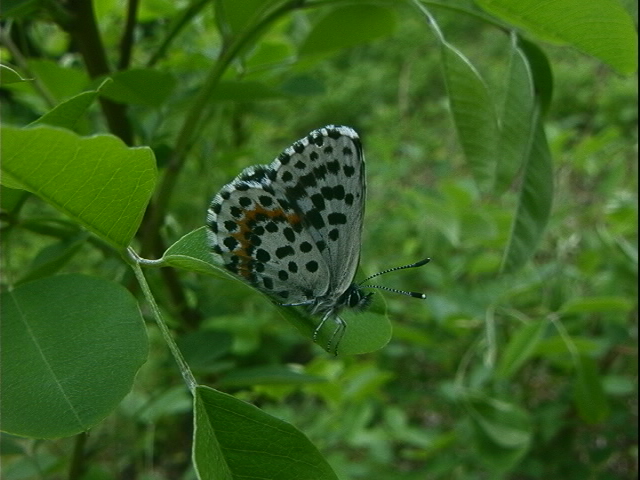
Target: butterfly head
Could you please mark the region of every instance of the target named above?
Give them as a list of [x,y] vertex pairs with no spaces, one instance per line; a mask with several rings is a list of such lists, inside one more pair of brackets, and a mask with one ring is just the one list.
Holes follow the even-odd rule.
[[339,297],[337,304],[342,307],[346,307],[361,310],[367,308],[371,302],[373,293],[364,293],[359,284],[352,283],[348,289]]

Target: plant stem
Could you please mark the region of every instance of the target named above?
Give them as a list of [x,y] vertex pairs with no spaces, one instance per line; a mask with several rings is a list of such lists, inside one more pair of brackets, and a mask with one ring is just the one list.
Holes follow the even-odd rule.
[[127,252],[129,256],[125,258],[132,268],[140,286],[143,294],[150,305],[152,313],[160,331],[172,354],[178,365],[181,374],[191,394],[194,394],[197,383],[187,363],[177,345],[172,335],[163,318],[160,310],[155,300],[140,266],[143,261],[132,248],[128,248]]
[[120,57],[117,68],[119,70],[124,70],[129,67],[133,45],[134,35],[134,30],[136,25],[138,6],[139,8],[139,0],[129,0],[127,10],[126,22],[120,45]]
[[67,478],[69,480],[77,480],[81,478],[86,467],[85,462],[85,455],[84,448],[86,444],[87,436],[87,432],[83,432],[76,435],[75,438],[74,449],[71,464]]
[[[69,32],[82,56],[91,79],[111,74],[106,55],[98,29],[95,18],[92,1],[84,0],[69,0],[67,7],[69,15],[68,23],[60,25]],[[101,107],[109,128],[110,132],[122,139],[128,145],[132,145],[133,139],[133,132],[128,118],[126,114],[126,106],[104,98],[100,98]]]

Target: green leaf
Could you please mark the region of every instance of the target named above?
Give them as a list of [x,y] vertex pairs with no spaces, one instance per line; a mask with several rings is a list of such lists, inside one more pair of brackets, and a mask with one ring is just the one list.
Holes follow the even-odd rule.
[[497,192],[502,192],[509,188],[517,174],[528,159],[533,137],[536,113],[533,80],[527,59],[514,40],[512,46],[510,66],[507,76],[505,97],[500,119],[500,131],[497,144],[498,158],[495,178]]
[[470,403],[471,413],[475,421],[483,430],[487,436],[491,438],[493,442],[505,448],[520,448],[528,446],[532,438],[532,430],[531,419],[526,411],[514,404],[493,398],[473,398]]
[[5,65],[0,64],[0,87],[8,84],[28,81],[28,79],[23,78],[17,71]]
[[584,297],[572,299],[566,302],[560,309],[560,313],[564,315],[592,313],[625,312],[630,312],[636,303],[625,297],[607,296],[600,296],[598,297]]
[[531,420],[527,412],[515,404],[492,398],[472,398],[466,405],[469,412],[474,430],[474,443],[482,458],[493,470],[503,471],[512,468],[529,450],[533,436],[533,430]]
[[27,18],[35,14],[41,8],[41,0],[4,0],[0,5],[0,14],[5,20],[10,18],[15,19]]
[[396,15],[393,9],[367,3],[358,5],[351,5],[333,9],[315,24],[302,44],[299,50],[299,56],[315,55],[343,49],[366,43],[378,38],[391,35],[396,29]]
[[572,350],[569,350],[566,339],[559,335],[555,335],[540,341],[534,354],[551,359],[556,356],[569,356],[573,351],[583,355],[594,355],[602,351],[602,344],[593,339],[582,337],[571,337]]
[[[291,61],[295,55],[295,49],[290,39],[286,38],[271,39],[261,38],[259,43],[251,50],[249,55],[244,63],[244,67],[250,72],[255,72],[292,62]],[[290,75],[295,75],[292,71],[285,78],[285,82]],[[310,75],[311,78],[317,78]],[[234,2],[237,4],[242,2]]]
[[94,102],[98,95],[98,91],[87,91],[79,94],[61,103],[51,110],[30,124],[29,127],[40,125],[44,125],[55,126],[72,130]]
[[513,272],[522,266],[533,256],[535,249],[543,234],[550,216],[553,196],[553,171],[551,155],[541,121],[539,117],[535,122],[535,133],[530,154],[525,166],[521,185],[519,202],[513,222],[508,245],[503,258],[502,272]]
[[305,479],[324,480],[337,480],[337,477],[315,446],[301,432],[291,425],[231,396],[200,385],[196,390],[194,410],[194,431],[193,460],[198,477],[203,480],[228,480],[239,478],[293,480]]
[[506,347],[497,368],[497,375],[503,378],[511,378],[518,370],[535,352],[538,345],[547,326],[547,322],[541,321],[530,323],[521,327],[512,337]]
[[111,74],[110,77],[113,81],[104,85],[101,89],[101,94],[110,99],[120,103],[142,105],[150,107],[159,107],[163,105],[172,92],[177,82],[171,74],[157,70],[151,69],[131,69]]
[[63,129],[43,126],[31,129],[22,129],[11,127],[2,127],[2,184],[11,188],[20,188],[34,193],[115,247],[122,249],[127,246],[138,228],[154,187],[156,178],[155,162],[152,151],[148,148],[128,148],[116,136],[104,135],[84,138]]
[[49,92],[56,101],[60,102],[72,97],[86,89],[89,83],[89,79],[85,71],[75,68],[64,67],[51,60],[35,59],[29,59],[28,64],[30,70],[41,84],[44,89]]
[[88,430],[112,412],[131,388],[135,374],[146,358],[148,346],[145,328],[136,301],[126,289],[119,285],[100,278],[74,274],[54,276],[23,284],[8,292],[2,294],[3,319],[0,323],[0,378],[2,389],[2,400],[0,407],[3,431],[18,435],[39,438],[52,438],[69,436]]
[[19,283],[23,283],[47,276],[52,275],[57,272],[66,264],[67,264],[86,242],[89,234],[85,231],[80,231],[80,233],[70,237],[65,238],[42,249],[37,255],[23,277],[20,279]]
[[541,109],[542,116],[544,117],[548,111],[550,107],[553,94],[553,73],[548,59],[545,53],[535,44],[522,37],[518,36],[518,46],[522,52],[526,56],[529,67],[533,76],[534,89],[536,98]]
[[[360,312],[347,309],[340,312],[340,317],[348,324],[343,338],[340,342],[338,354],[345,355],[366,353],[378,350],[389,342],[391,335],[391,323],[384,313],[385,309],[383,300],[381,295],[375,294],[373,304],[368,310]],[[233,275],[216,261],[208,246],[207,227],[202,227],[182,237],[164,253],[162,260],[168,265],[231,280],[246,286],[245,282]],[[303,308],[295,307],[285,307],[274,305],[278,312],[298,329],[305,337],[313,338],[313,333],[320,319],[318,317],[307,314]],[[334,347],[329,345],[329,341],[335,330],[335,323],[333,319],[329,319],[318,334],[317,343],[328,352],[334,353]],[[265,300],[272,304],[272,300],[265,296]]]
[[479,74],[463,54],[444,41],[441,46],[445,79],[447,87],[451,110],[460,142],[467,162],[475,178],[479,185],[486,187],[492,183],[496,166],[496,149],[498,134],[498,127],[497,118],[492,98],[486,85]]
[[196,331],[190,332],[178,338],[177,343],[186,361],[192,370],[211,371],[217,371],[220,365],[216,363],[220,357],[228,354],[232,348],[233,340],[232,336],[229,332],[206,329],[201,329]]
[[[338,316],[343,319],[347,326],[343,336],[339,343],[337,354],[341,356],[368,353],[378,350],[386,345],[391,338],[392,328],[388,317],[383,313],[385,309],[382,295],[376,294],[372,305],[366,311],[355,311],[351,309],[342,310]],[[276,306],[280,314],[291,323],[306,337],[313,338],[313,334],[320,320],[320,317],[308,315],[304,309],[296,307],[284,307]],[[317,336],[316,343],[326,351],[331,354],[335,353],[335,341],[332,341],[332,337],[336,331],[336,321],[330,317],[325,323]]]
[[187,234],[172,245],[164,252],[162,259],[167,265],[199,273],[223,278],[237,280],[234,276],[220,265],[213,261],[213,254],[208,246],[209,242],[207,235],[207,227],[203,226]]
[[4,211],[1,213],[6,214],[15,215],[22,206],[30,194],[20,189],[13,189],[2,185],[0,188],[0,208]]
[[558,0],[543,2],[536,0],[477,0],[476,3],[489,12],[506,21],[524,29],[546,41],[562,44],[568,44],[605,62],[623,74],[631,74],[637,70],[637,58],[638,52],[637,35],[633,19],[617,0]]
[[219,0],[214,3],[215,9],[215,19],[219,30],[224,37],[234,36],[254,25],[269,7],[280,2],[280,0],[245,0],[239,2],[235,0]]
[[597,371],[597,367],[595,361],[588,356],[580,355],[576,366],[578,374],[574,384],[574,400],[580,417],[586,422],[592,424],[596,424],[602,422],[608,417],[610,412],[609,407],[600,376]]

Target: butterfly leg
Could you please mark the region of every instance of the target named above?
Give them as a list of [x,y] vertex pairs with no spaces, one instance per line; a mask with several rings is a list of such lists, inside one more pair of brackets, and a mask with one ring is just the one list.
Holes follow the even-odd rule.
[[[327,344],[326,349],[328,351],[330,350],[332,345],[334,345],[334,353],[337,357],[338,347],[341,341],[344,336],[346,329],[346,323],[338,315],[333,318],[335,319],[336,327],[329,340]],[[317,326],[314,330],[313,335],[313,339],[316,343],[318,335],[328,318],[335,314],[332,311],[325,313],[321,320]]]
[[345,334],[347,325],[345,321],[338,316],[336,316],[335,319],[336,327],[329,341],[327,346],[327,350],[329,350],[335,339],[334,354],[336,357],[338,354],[338,349],[339,345],[343,338]]
[[326,321],[328,319],[332,312],[328,312],[323,315],[323,316],[321,320],[316,327],[313,332],[313,336],[312,337],[314,342],[316,342],[319,333]]

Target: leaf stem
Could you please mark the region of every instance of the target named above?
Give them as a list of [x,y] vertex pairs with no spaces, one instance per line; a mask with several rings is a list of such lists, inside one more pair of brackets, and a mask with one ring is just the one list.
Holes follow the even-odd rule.
[[178,365],[181,374],[191,394],[194,395],[197,383],[195,378],[177,345],[167,325],[155,300],[140,266],[144,262],[131,247],[126,250],[129,257],[125,256],[125,260],[129,263],[140,286],[143,294],[150,306],[154,318],[162,335]]

